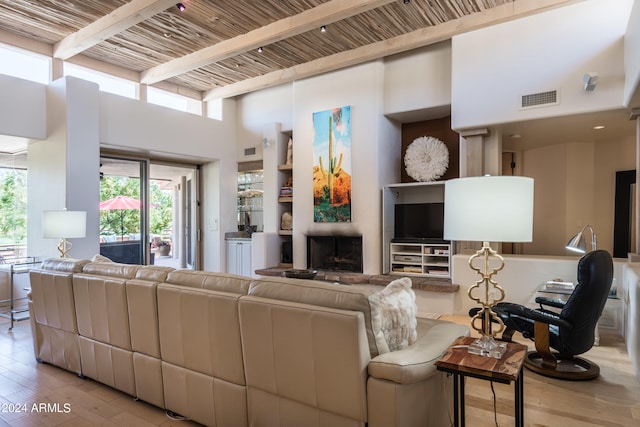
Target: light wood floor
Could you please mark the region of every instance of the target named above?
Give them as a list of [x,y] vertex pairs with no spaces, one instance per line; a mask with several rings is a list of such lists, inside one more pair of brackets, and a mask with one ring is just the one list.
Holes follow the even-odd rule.
[[[0,426],[143,426],[197,426],[193,422],[172,420],[161,410],[94,381],[80,379],[74,374],[46,364],[39,364],[34,360],[29,321],[16,322],[13,332],[8,332],[8,321],[0,318]],[[598,363],[601,369],[601,376],[595,380],[584,382],[572,382],[550,379],[525,370],[525,426],[587,426],[640,426],[640,384],[635,376],[621,338],[602,334],[601,345],[590,350],[585,356]],[[466,387],[466,422],[471,427],[495,426],[493,396],[489,382],[469,378]],[[498,426],[513,426],[513,385],[495,384]],[[59,412],[32,412],[34,403],[59,404]],[[466,323],[468,319],[461,316],[443,316],[444,320]],[[26,406],[26,412],[6,412],[16,403]],[[65,404],[69,405],[65,414]],[[529,341],[520,339],[524,344]]]

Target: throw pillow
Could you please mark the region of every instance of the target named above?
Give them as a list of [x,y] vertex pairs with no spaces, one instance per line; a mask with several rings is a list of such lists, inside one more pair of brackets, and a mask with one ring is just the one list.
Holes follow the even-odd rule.
[[415,293],[412,288],[412,283],[409,278],[405,277],[395,280],[387,285],[383,290],[376,292],[379,299],[380,329],[391,352],[405,348],[417,340],[417,321],[416,317],[417,311],[416,298]]

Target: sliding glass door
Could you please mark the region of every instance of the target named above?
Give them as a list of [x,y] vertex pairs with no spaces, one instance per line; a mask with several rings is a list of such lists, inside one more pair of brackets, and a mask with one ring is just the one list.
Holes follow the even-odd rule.
[[116,262],[132,264],[147,264],[149,255],[146,243],[148,239],[147,216],[148,206],[146,174],[148,166],[147,162],[143,160],[135,160],[111,157],[102,157],[101,161],[100,184],[100,254]]
[[115,261],[136,264],[151,264],[194,269],[198,268],[199,251],[198,180],[198,170],[196,166],[127,158],[103,155],[101,159],[101,254]]

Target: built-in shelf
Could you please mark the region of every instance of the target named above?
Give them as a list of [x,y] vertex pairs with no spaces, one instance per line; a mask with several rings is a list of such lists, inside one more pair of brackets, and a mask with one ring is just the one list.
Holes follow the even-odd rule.
[[[420,182],[389,184],[383,188],[382,230],[383,254],[383,274],[404,274],[416,276],[423,276],[428,278],[450,280],[451,276],[450,267],[438,264],[444,260],[434,261],[439,257],[425,258],[425,255],[431,256],[435,254],[424,254],[420,245],[429,242],[444,242],[439,239],[418,239],[419,236],[412,236],[398,235],[395,230],[396,224],[396,205],[405,204],[444,203],[444,181],[435,181],[433,182]],[[418,245],[412,248],[406,256],[416,255],[421,259],[414,264],[405,260],[401,262],[399,257],[394,261],[394,255],[404,255],[397,245],[404,245],[399,242],[401,238]],[[450,255],[452,252],[452,246],[446,242]],[[407,239],[417,237],[413,240]]]
[[451,266],[450,259],[451,249],[451,245],[447,243],[390,243],[390,274],[416,275],[432,277],[450,278]]
[[[293,199],[294,195],[293,180],[293,165],[292,156],[289,156],[289,140],[293,141],[293,135],[291,131],[281,131],[278,137],[279,142],[278,146],[279,150],[277,159],[278,181],[279,188],[277,197],[278,207],[278,212],[280,223],[278,233],[282,240],[280,258],[280,265],[293,266],[293,232],[291,224],[287,225],[284,224],[286,215],[290,215],[291,219],[293,218]],[[283,230],[283,225],[287,228]]]

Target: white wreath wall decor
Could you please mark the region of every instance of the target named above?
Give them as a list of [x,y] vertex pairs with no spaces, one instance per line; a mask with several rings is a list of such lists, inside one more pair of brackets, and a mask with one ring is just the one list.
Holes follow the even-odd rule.
[[449,157],[449,152],[445,144],[439,139],[433,137],[424,136],[415,139],[407,148],[404,158],[406,172],[409,176],[417,181],[423,182],[432,181],[442,176],[446,171],[448,167]]

